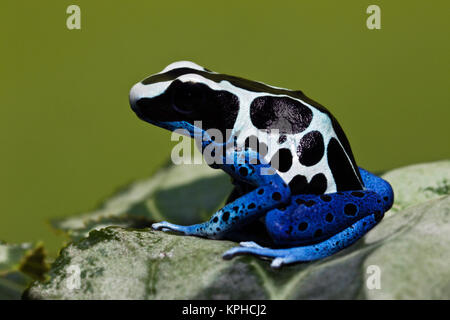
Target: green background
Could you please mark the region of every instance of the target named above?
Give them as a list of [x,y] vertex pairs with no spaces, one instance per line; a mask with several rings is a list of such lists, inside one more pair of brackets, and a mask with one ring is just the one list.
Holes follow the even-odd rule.
[[[119,187],[135,179],[148,176],[167,160],[174,142],[170,142],[169,133],[138,120],[128,107],[128,91],[134,83],[178,60],[191,60],[218,72],[232,74],[278,86],[301,90],[327,107],[338,119],[349,137],[358,164],[371,170],[379,171],[409,164],[450,157],[449,130],[449,1],[242,1],[24,1],[2,0],[0,4],[1,55],[0,74],[0,153],[0,238],[11,242],[44,240],[52,252],[56,251],[63,238],[52,233],[45,220],[89,210]],[[81,7],[82,30],[66,29],[66,7],[75,3]],[[371,3],[381,6],[382,30],[368,30],[366,9]]]

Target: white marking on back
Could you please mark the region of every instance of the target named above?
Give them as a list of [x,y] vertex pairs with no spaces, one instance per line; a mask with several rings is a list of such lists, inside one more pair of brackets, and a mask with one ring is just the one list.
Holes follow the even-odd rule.
[[170,64],[161,71],[160,73],[164,73],[168,71],[180,68],[189,68],[201,71],[206,71],[203,67],[193,62],[189,61],[178,61]]
[[[327,180],[327,188],[325,193],[337,192],[336,185],[331,171],[328,165],[327,150],[328,144],[331,138],[335,138],[339,143],[344,151],[351,165],[350,157],[343,147],[332,126],[331,120],[327,114],[323,112],[299,98],[286,95],[287,94],[276,94],[265,92],[254,92],[235,86],[226,80],[216,82],[194,73],[180,75],[178,78],[169,81],[159,82],[145,85],[141,83],[136,84],[132,89],[134,96],[145,97],[154,97],[164,93],[168,86],[177,79],[183,82],[191,81],[203,83],[215,91],[224,90],[231,92],[239,98],[239,111],[233,128],[233,133],[237,138],[237,145],[243,147],[247,137],[254,135],[258,137],[259,141],[265,143],[268,147],[268,152],[264,160],[269,162],[275,153],[282,147],[288,148],[291,152],[293,159],[291,168],[286,172],[277,172],[287,184],[298,174],[304,175],[309,183],[314,175],[319,173],[323,173]],[[250,108],[252,101],[256,98],[262,96],[287,97],[291,99],[296,100],[309,107],[313,113],[313,117],[309,126],[302,132],[295,134],[285,134],[287,138],[281,146],[278,142],[279,135],[274,135],[258,129],[252,124],[250,116]],[[297,154],[297,148],[302,137],[306,134],[315,130],[319,131],[322,135],[324,140],[324,153],[322,158],[317,164],[308,167],[304,166],[299,162]],[[171,64],[164,69],[159,73],[163,73],[178,68],[191,68],[196,70],[205,71],[204,68],[192,62],[186,61],[179,61]],[[284,88],[268,85],[262,82],[258,82],[273,88],[280,89]],[[358,169],[352,167],[356,177],[358,177],[356,170]]]

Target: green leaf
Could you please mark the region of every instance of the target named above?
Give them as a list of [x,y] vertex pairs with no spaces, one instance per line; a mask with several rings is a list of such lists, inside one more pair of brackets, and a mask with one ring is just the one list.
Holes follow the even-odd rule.
[[[354,245],[335,255],[319,261],[288,266],[280,270],[270,270],[269,262],[252,257],[239,257],[227,262],[221,259],[223,252],[237,244],[231,242],[181,236],[144,229],[126,229],[119,227],[110,227],[92,231],[87,238],[83,238],[64,248],[52,267],[47,281],[36,282],[27,293],[28,298],[39,299],[272,299],[450,299],[450,249],[450,198],[445,182],[450,180],[450,160],[434,163],[411,166],[388,172],[384,176],[393,185],[396,196],[395,209],[388,212],[380,224]],[[373,278],[372,269],[379,270],[379,289],[367,285]],[[74,267],[79,271],[79,287],[74,287]],[[204,184],[208,191],[215,188]]]
[[382,175],[383,178],[390,182],[394,190],[395,198],[395,202],[391,211],[399,211],[409,206],[427,201],[441,196],[450,194],[450,159],[437,162],[413,165],[393,170]]
[[20,299],[21,296],[26,287],[34,280],[45,280],[44,276],[49,268],[45,261],[45,252],[42,244],[35,245],[30,243],[16,244],[7,244],[3,242],[0,242],[0,300],[7,299]]
[[65,231],[74,239],[79,239],[87,235],[90,230],[113,225],[117,225],[125,227],[141,227],[150,226],[152,222],[164,220],[168,220],[180,224],[192,224],[205,220],[217,210],[231,191],[230,178],[220,170],[214,170],[203,164],[201,165],[173,165],[163,168],[150,178],[131,184],[103,203],[97,210],[72,217],[52,220],[52,224],[56,229]]

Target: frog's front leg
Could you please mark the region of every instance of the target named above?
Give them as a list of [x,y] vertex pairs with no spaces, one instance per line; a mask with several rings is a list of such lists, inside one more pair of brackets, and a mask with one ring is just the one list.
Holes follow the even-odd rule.
[[[200,236],[217,239],[222,238],[227,233],[235,228],[248,223],[260,217],[270,210],[280,205],[287,203],[290,197],[290,189],[281,178],[278,174],[268,174],[272,169],[269,164],[259,163],[259,156],[249,149],[236,154],[235,160],[242,157],[246,159],[246,163],[240,163],[237,161],[224,160],[224,164],[221,165],[222,169],[238,180],[256,186],[256,189],[229,203],[212,215],[209,221],[203,223],[187,226],[176,225],[168,222],[153,223],[152,227],[157,230],[170,231],[174,231],[187,235]],[[253,162],[249,159],[255,159]]]

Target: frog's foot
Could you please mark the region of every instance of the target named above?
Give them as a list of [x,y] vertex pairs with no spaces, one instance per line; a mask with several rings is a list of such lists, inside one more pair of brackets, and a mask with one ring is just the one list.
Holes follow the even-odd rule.
[[265,248],[258,245],[254,246],[249,246],[245,243],[240,243],[241,247],[235,247],[230,249],[223,254],[223,259],[229,260],[236,256],[241,255],[251,255],[258,256],[264,258],[273,258],[273,259],[270,265],[273,269],[278,269],[284,265],[297,262],[301,262],[303,260],[298,260],[295,256],[290,254],[289,251],[291,249],[280,249],[282,250],[275,249]]
[[184,235],[188,235],[189,233],[188,227],[186,226],[181,226],[164,221],[162,222],[152,224],[152,228],[155,230],[158,230],[166,232],[176,232]]
[[290,248],[277,249],[265,248],[251,242],[241,243],[241,246],[232,248],[224,253],[223,257],[226,261],[238,255],[252,255],[260,257],[274,258],[271,264],[271,268],[279,268],[284,265],[300,262],[313,261],[327,257],[347,247],[355,242],[360,238],[378,222],[378,217],[371,215],[363,218],[344,230],[328,239],[316,244]]
[[265,258],[274,258],[271,263],[271,268],[280,268],[282,265],[292,263],[297,261],[295,257],[289,254],[288,249],[280,249],[282,250],[266,248],[260,246],[253,242],[241,242],[239,247],[235,247],[230,249],[223,254],[223,259],[229,260],[236,256],[241,255],[253,255]]
[[254,248],[258,248],[263,249],[265,248],[261,246],[256,243],[257,242],[251,241],[244,241],[246,242],[241,242],[239,243],[241,247]]

